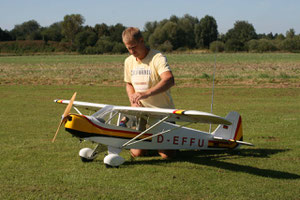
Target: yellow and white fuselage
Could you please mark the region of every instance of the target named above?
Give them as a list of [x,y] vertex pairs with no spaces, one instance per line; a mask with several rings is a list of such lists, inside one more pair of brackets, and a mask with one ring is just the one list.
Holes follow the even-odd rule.
[[[146,149],[221,149],[236,148],[239,144],[233,141],[242,140],[242,129],[240,116],[238,116],[238,121],[231,126],[235,126],[234,128],[234,135],[230,138],[232,141],[219,140],[214,138],[220,129],[228,130],[230,126],[219,126],[216,131],[211,134],[185,127],[181,127],[175,124],[167,122],[163,122],[144,134],[137,138],[136,141],[144,139],[143,141],[129,145],[123,146],[126,142],[132,139],[142,132],[136,130],[104,123],[92,116],[88,116],[76,114],[70,114],[67,119],[68,119],[65,125],[66,130],[76,137],[113,147],[129,149],[133,148]],[[166,130],[172,130],[168,134],[160,135],[152,138],[148,138],[158,133]]]
[[[167,149],[171,150],[182,149],[213,150],[236,149],[242,144],[247,145],[253,145],[242,141],[243,137],[241,116],[236,112],[231,112],[224,118],[213,114],[200,111],[153,108],[118,106],[90,103],[86,102],[74,101],[76,94],[75,92],[71,100],[55,100],[55,103],[68,104],[60,124],[65,123],[66,130],[81,140],[88,140],[97,143],[97,147],[93,150],[89,148],[84,148],[80,150],[79,155],[83,161],[91,161],[95,159],[100,150],[100,144],[108,146],[108,154],[104,159],[105,164],[111,166],[120,166],[125,160],[119,154],[122,149],[158,149],[160,150]],[[185,123],[196,123],[219,124],[219,126],[211,133],[204,132],[173,123],[167,121]],[[131,121],[136,123],[136,125],[142,129],[141,122],[147,119],[149,127],[142,131],[120,126],[120,119],[122,115],[135,118]],[[77,106],[96,111],[93,115],[89,116],[81,114],[75,106]],[[73,104],[78,114],[68,114]],[[53,140],[54,141],[59,129],[58,129]],[[118,116],[117,120],[114,118]]]

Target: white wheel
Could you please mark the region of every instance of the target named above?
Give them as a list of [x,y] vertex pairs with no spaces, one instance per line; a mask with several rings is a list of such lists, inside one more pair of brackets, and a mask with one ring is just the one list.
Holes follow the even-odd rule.
[[104,159],[104,163],[106,166],[117,167],[125,162],[125,159],[117,154],[111,154],[107,155]]
[[80,156],[82,161],[85,162],[90,162],[94,160],[96,156],[96,155],[92,157],[91,156],[93,152],[94,151],[90,148],[84,148],[79,151],[79,156]]

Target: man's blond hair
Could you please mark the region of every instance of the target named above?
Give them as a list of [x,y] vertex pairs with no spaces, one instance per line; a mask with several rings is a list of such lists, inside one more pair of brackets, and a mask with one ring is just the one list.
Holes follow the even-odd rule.
[[134,27],[130,27],[126,29],[125,29],[122,34],[122,38],[123,42],[128,42],[139,41],[142,37],[143,39],[143,37],[140,30],[138,28]]

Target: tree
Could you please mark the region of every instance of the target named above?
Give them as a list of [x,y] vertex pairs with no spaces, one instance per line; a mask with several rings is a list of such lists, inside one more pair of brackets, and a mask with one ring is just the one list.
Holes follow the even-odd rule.
[[267,52],[276,51],[277,49],[274,43],[274,41],[269,39],[263,38],[264,39],[255,40],[257,39],[249,40],[251,41],[247,42],[248,50],[251,52]]
[[216,20],[211,16],[206,15],[205,17],[200,20],[199,24],[196,25],[195,30],[195,38],[197,46],[200,47],[208,48],[211,42],[216,41],[218,37],[218,33]]
[[226,41],[225,46],[225,51],[232,52],[243,51],[244,49],[244,44],[239,41],[239,40],[234,39],[230,39]]
[[195,35],[194,28],[195,30],[195,25],[199,23],[199,22],[198,18],[193,17],[187,14],[186,15],[178,20],[179,31],[183,34],[179,36],[181,42],[178,44],[182,47],[194,48],[196,44],[195,41]]
[[293,52],[299,52],[300,50],[300,35],[294,35],[291,39],[290,37],[292,36],[287,36],[286,39],[282,40],[281,43],[281,49],[286,51]]
[[[233,51],[240,50],[246,50],[246,43],[251,40],[253,39],[257,39],[257,35],[255,30],[252,24],[251,24],[246,21],[236,21],[234,25],[234,28],[229,30],[226,34],[225,40],[226,39],[225,47],[228,40],[230,40],[231,41],[227,44],[234,44],[234,47],[237,47],[237,49]],[[229,49],[233,50],[232,48],[227,46]]]
[[43,40],[46,41],[50,40],[51,41],[57,41],[57,42],[61,41],[63,37],[62,32],[62,22],[57,22],[55,23],[54,23],[48,27],[44,28],[44,30],[42,30],[42,32]]
[[285,39],[285,36],[283,34],[279,34],[274,38],[277,40],[281,40],[281,41]]
[[34,20],[30,20],[28,21],[23,23],[19,25],[15,25],[14,29],[11,32],[11,33],[15,39],[19,40],[32,39],[39,39],[39,37],[38,35],[40,31],[40,26],[38,22]]
[[275,37],[271,31],[270,33],[266,35],[267,39],[273,40]]
[[83,53],[85,48],[89,46],[94,46],[96,44],[97,40],[97,36],[95,32],[88,30],[86,30],[81,32],[76,35],[74,43],[78,52]]
[[170,21],[176,23],[178,23],[179,19],[177,16],[173,15],[172,15],[169,20]]
[[223,52],[225,48],[225,46],[223,42],[221,41],[214,41],[210,43],[210,51],[215,52]]
[[295,30],[291,28],[292,29],[289,29],[286,33],[286,38],[290,39],[294,38],[295,34]]
[[108,30],[109,32],[109,36],[111,41],[114,42],[122,42],[122,33],[125,29],[126,27],[124,26],[120,23],[117,24],[113,26],[110,26]]
[[149,39],[150,37],[154,32],[158,25],[157,21],[153,21],[155,22],[147,22],[144,27],[143,37],[145,41],[146,44],[149,45]]
[[95,28],[96,35],[97,33],[98,38],[105,36],[109,36],[109,33],[108,26],[104,23],[100,24],[96,24],[94,30]]
[[84,17],[79,14],[70,14],[72,15],[68,15],[64,16],[64,19],[62,23],[62,33],[66,38],[68,40],[73,44],[77,33],[79,33],[82,27],[82,25],[85,21]]
[[8,41],[12,40],[10,33],[6,30],[2,30],[0,27],[0,41]]
[[155,30],[154,33],[150,36],[149,41],[150,46],[156,48],[163,44],[167,41],[169,41],[174,49],[176,49],[180,47],[180,34],[181,36],[183,35],[183,31],[179,29],[178,25],[175,23],[171,21],[167,21],[169,22],[163,23],[162,27],[160,24]]
[[96,45],[97,49],[97,53],[101,53],[100,54],[104,53],[108,53],[112,52],[114,46],[114,42],[110,41],[109,37],[105,36],[104,36],[100,38],[99,38]]

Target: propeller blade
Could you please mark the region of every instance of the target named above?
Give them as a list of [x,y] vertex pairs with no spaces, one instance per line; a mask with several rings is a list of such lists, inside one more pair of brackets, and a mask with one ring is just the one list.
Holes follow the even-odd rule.
[[59,130],[62,125],[66,120],[66,118],[65,118],[61,120],[57,130],[52,140],[52,142],[53,144],[56,139],[57,133],[58,135]]
[[63,114],[62,119],[60,122],[60,123],[54,136],[52,140],[52,144],[54,142],[58,133],[60,128],[65,121],[66,123],[67,118],[66,118],[69,114],[71,110],[72,106],[76,96],[77,92],[75,92],[70,100],[70,101]]
[[70,101],[64,112],[63,117],[64,118],[70,113],[72,106],[76,96],[77,92],[75,92],[70,100]]

